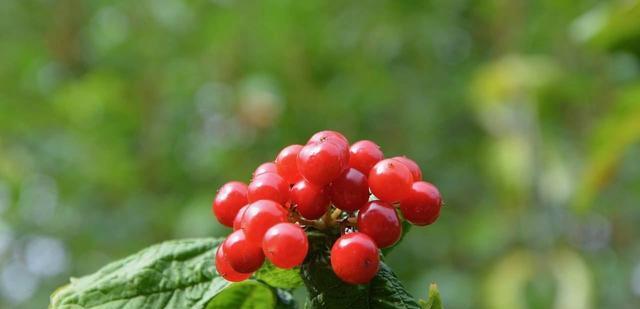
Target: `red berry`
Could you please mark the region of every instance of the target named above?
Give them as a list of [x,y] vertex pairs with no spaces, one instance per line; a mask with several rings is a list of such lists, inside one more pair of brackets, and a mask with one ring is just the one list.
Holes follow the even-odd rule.
[[243,281],[249,278],[253,274],[249,273],[240,273],[234,270],[229,263],[224,253],[223,247],[221,244],[217,249],[215,257],[215,263],[216,269],[219,275],[228,281],[234,282],[238,282]]
[[318,143],[323,141],[327,139],[336,139],[341,141],[348,146],[349,143],[347,138],[342,134],[338,132],[329,130],[325,130],[316,133],[308,140],[307,144],[314,143]]
[[233,270],[242,273],[252,273],[260,268],[264,261],[264,255],[262,250],[259,245],[248,240],[243,230],[237,230],[229,235],[222,245],[226,258]]
[[234,219],[233,224],[233,229],[234,231],[240,229],[241,227],[241,223],[244,213],[248,207],[248,205],[245,205],[239,210]]
[[324,187],[317,186],[304,180],[301,180],[292,188],[290,194],[292,202],[297,205],[297,210],[300,215],[307,219],[314,220],[323,216],[329,208],[329,197]]
[[439,216],[442,203],[441,195],[437,188],[428,182],[419,181],[413,183],[410,193],[405,199],[401,201],[400,206],[402,212],[405,219],[414,224],[422,226],[432,224]]
[[398,156],[391,159],[393,159],[399,161],[407,167],[410,171],[413,177],[413,181],[418,181],[422,180],[422,172],[418,164],[414,161],[410,159],[405,156]]
[[345,136],[340,133],[335,131],[326,130],[322,131],[316,133],[311,137],[307,143],[308,144],[320,143],[326,141],[330,141],[338,145],[343,153],[342,155],[347,158],[349,157],[349,141]]
[[335,180],[332,183],[329,188],[331,202],[335,205],[334,206],[345,211],[352,212],[357,210],[366,204],[369,199],[369,189],[366,176],[356,169],[352,168],[349,168]]
[[364,140],[354,143],[350,148],[349,166],[358,170],[367,176],[372,167],[379,161],[384,159],[383,153],[378,145],[371,141],[367,140]]
[[297,164],[297,157],[299,153],[303,146],[295,144],[286,147],[280,152],[276,158],[275,162],[277,169],[278,174],[291,184],[294,184],[303,178],[298,171]]
[[277,173],[277,168],[274,162],[266,162],[262,164],[254,171],[253,175],[254,179],[255,177],[262,174],[271,172],[272,173]]
[[216,217],[220,223],[229,227],[233,227],[233,221],[239,209],[248,203],[247,195],[248,193],[247,185],[240,182],[233,181],[225,184],[219,189],[212,206],[212,209]]
[[246,233],[247,238],[256,244],[261,244],[264,235],[269,228],[278,223],[287,222],[288,211],[279,204],[270,200],[259,200],[249,205],[245,211],[242,219],[241,226],[242,230]]
[[379,162],[371,169],[368,180],[371,191],[378,199],[392,203],[400,201],[409,194],[413,180],[411,172],[405,165],[394,159],[386,159]]
[[318,143],[309,144],[303,147],[298,155],[297,162],[298,169],[301,175],[309,182],[319,186],[323,186],[328,184],[338,177],[347,167],[348,163],[348,151],[345,156],[342,146],[330,140],[325,140]]
[[284,205],[288,201],[289,189],[289,184],[279,175],[275,173],[264,173],[255,177],[248,186],[248,198],[249,202],[253,202],[265,199],[274,201]]
[[379,261],[378,248],[373,240],[364,233],[354,232],[355,233],[346,234],[340,237],[334,244],[331,250],[330,256],[332,269],[339,278],[343,281],[352,284],[363,284],[367,283],[377,274],[379,266]]
[[371,201],[364,206],[358,213],[357,224],[359,231],[366,234],[371,237],[379,248],[384,248],[389,247],[396,243],[399,240],[402,233],[402,225],[394,207],[390,204],[382,201]]
[[280,268],[289,269],[299,265],[303,262],[307,254],[308,248],[308,240],[304,230],[295,224],[289,223],[280,223],[270,228],[265,234],[262,245],[265,256],[276,266]]

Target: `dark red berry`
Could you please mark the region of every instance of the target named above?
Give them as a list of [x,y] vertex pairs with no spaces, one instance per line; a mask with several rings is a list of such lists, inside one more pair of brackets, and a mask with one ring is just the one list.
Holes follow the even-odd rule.
[[252,273],[260,268],[264,261],[264,255],[260,245],[257,244],[248,240],[243,230],[237,230],[229,235],[222,245],[226,259],[233,270],[242,273]]
[[330,256],[332,269],[341,280],[350,284],[363,284],[367,283],[377,274],[379,266],[379,261],[378,248],[373,240],[364,233],[354,232],[355,233],[346,234],[340,237],[334,244],[331,250]]
[[350,149],[349,166],[358,170],[364,174],[368,175],[372,167],[379,161],[384,159],[383,153],[378,145],[371,141],[367,140],[363,140],[355,143],[351,145]]
[[399,161],[407,167],[410,171],[413,177],[413,181],[418,181],[422,180],[422,172],[418,164],[414,161],[410,159],[405,156],[398,156],[391,159],[393,159]]
[[291,200],[297,206],[297,210],[300,215],[307,219],[314,220],[323,216],[329,208],[329,197],[324,187],[317,186],[310,183],[305,180],[301,180],[293,186],[290,192]]
[[249,202],[252,202],[265,199],[274,201],[284,205],[287,202],[289,197],[289,184],[279,175],[275,173],[264,173],[255,177],[248,186],[248,198]]
[[286,222],[288,214],[287,210],[277,203],[270,200],[259,200],[249,205],[245,211],[242,219],[241,226],[242,230],[246,233],[247,238],[253,242],[259,245],[262,243],[263,237],[267,230],[274,225],[279,223]]
[[439,216],[442,203],[441,195],[437,188],[428,182],[420,181],[414,183],[408,196],[400,202],[400,208],[405,219],[414,224],[422,226],[431,224],[436,221]]
[[297,157],[299,153],[303,146],[298,144],[285,147],[277,156],[275,162],[277,168],[278,174],[282,176],[289,184],[294,184],[302,179],[302,177],[298,171],[297,164]]
[[277,168],[275,163],[271,162],[266,162],[262,164],[254,171],[253,176],[254,178],[259,175],[262,174],[271,172],[272,173],[277,173]]
[[394,159],[386,159],[379,162],[371,169],[368,180],[371,191],[378,199],[392,203],[397,202],[405,198],[410,192],[413,181],[413,177],[410,171],[405,165]]
[[309,182],[319,186],[324,186],[328,184],[338,177],[347,167],[348,163],[348,151],[346,157],[341,145],[331,141],[326,140],[321,142],[309,144],[303,147],[298,155],[297,162],[298,169],[301,175]]
[[392,246],[399,240],[402,233],[402,226],[395,208],[389,203],[381,201],[370,201],[359,211],[357,219],[357,226],[359,231],[366,234],[371,237],[379,248],[384,248]]
[[221,244],[217,249],[215,257],[215,263],[216,269],[219,275],[228,281],[234,282],[238,282],[243,281],[249,278],[253,274],[249,273],[240,273],[234,270],[229,263],[224,253],[223,247]]
[[335,207],[345,211],[352,212],[357,210],[366,204],[369,199],[369,189],[367,179],[365,175],[356,169],[350,168],[331,183],[329,189],[331,201]]
[[237,230],[241,228],[241,223],[244,213],[248,207],[248,205],[245,205],[239,210],[233,222],[233,229],[234,231]]
[[276,266],[280,268],[289,269],[299,265],[303,262],[307,254],[308,248],[308,240],[304,230],[295,224],[289,223],[280,223],[270,228],[265,234],[262,245],[265,256]]
[[233,221],[239,209],[246,205],[249,202],[247,197],[248,193],[247,185],[243,183],[234,181],[225,184],[219,189],[212,206],[212,210],[216,217],[220,223],[229,227],[233,227]]

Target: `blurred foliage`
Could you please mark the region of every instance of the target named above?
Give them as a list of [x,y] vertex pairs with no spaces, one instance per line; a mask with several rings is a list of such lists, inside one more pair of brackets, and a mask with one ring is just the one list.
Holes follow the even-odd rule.
[[104,264],[154,243],[173,238],[223,235],[229,231],[214,223],[208,208],[218,186],[231,179],[247,181],[257,164],[272,159],[285,144],[304,142],[313,132],[327,128],[343,131],[352,140],[369,138],[379,143],[387,155],[407,154],[422,166],[427,179],[438,185],[447,201],[439,222],[431,227],[413,229],[387,260],[416,297],[424,297],[430,282],[438,282],[446,308],[639,308],[640,304],[640,164],[640,1],[550,1],[463,0],[335,2],[317,1],[149,0],[138,1],[0,0],[0,308],[44,308],[51,291],[70,277],[91,273]]

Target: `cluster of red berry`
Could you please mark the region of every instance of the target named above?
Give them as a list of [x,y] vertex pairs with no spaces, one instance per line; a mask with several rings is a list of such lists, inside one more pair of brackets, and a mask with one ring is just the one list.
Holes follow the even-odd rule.
[[367,283],[376,275],[379,265],[379,248],[391,247],[400,239],[402,232],[402,219],[416,225],[429,225],[438,218],[441,205],[441,196],[436,187],[423,181],[420,167],[413,161],[405,157],[396,157],[385,159],[379,146],[368,140],[359,141],[350,146],[348,141],[342,134],[332,131],[322,131],[313,135],[306,145],[290,145],[283,149],[273,162],[264,163],[257,168],[249,185],[239,182],[229,182],[220,188],[213,204],[213,211],[219,222],[234,229],[216,252],[216,267],[219,274],[227,280],[236,282],[248,279],[263,263],[266,256],[276,267],[288,269],[300,265],[307,255],[309,243],[303,227],[320,229],[337,228],[342,235],[335,242],[330,253],[331,265],[336,275],[345,282],[353,284]]

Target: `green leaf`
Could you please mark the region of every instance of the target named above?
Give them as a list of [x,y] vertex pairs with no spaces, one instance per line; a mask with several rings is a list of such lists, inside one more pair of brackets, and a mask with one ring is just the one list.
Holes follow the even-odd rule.
[[107,265],[95,273],[78,279],[72,278],[70,284],[57,290],[51,297],[50,308],[154,308],[204,308],[208,302],[230,283],[219,277],[215,271],[214,262],[215,248],[222,240],[209,238],[169,241],[149,247],[133,255]]
[[259,271],[262,282],[251,280],[233,284],[218,276],[215,270],[215,250],[222,240],[209,238],[169,241],[149,247],[133,255],[107,265],[95,273],[78,279],[72,278],[71,283],[55,291],[51,298],[50,308],[61,309],[98,308],[102,309],[117,308],[196,308],[254,308],[258,303],[261,308],[296,308],[293,298],[289,292],[268,285],[268,282],[289,288],[299,285],[300,278],[294,278],[295,271],[275,271],[271,265]]
[[303,285],[303,282],[301,277],[299,268],[289,269],[281,269],[276,267],[268,261],[255,274],[256,279],[264,282],[270,286],[278,288],[287,289],[294,289]]
[[263,308],[275,308],[277,301],[277,297],[268,286],[259,282],[252,280],[242,282],[233,284],[224,290],[226,291],[210,301],[206,308],[208,309],[229,308],[247,309],[260,307]]
[[429,297],[427,301],[421,300],[420,301],[420,307],[423,309],[443,309],[443,305],[441,299],[439,291],[436,284],[434,283],[430,285],[429,292]]
[[398,279],[388,266],[382,262],[377,276],[367,285],[350,285],[343,282],[332,271],[329,260],[329,249],[336,237],[332,237],[318,233],[309,233],[310,241],[313,245],[307,259],[302,267],[302,276],[309,293],[309,297],[306,304],[306,308],[347,308],[351,309],[366,308],[420,308],[414,298],[407,292]]

